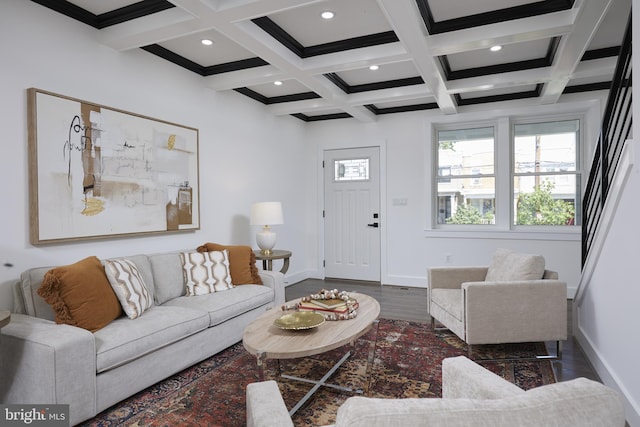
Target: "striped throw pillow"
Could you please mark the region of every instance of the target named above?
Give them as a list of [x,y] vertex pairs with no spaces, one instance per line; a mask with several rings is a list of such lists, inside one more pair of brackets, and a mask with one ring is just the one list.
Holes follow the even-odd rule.
[[139,271],[134,263],[126,258],[106,260],[104,263],[106,275],[125,313],[131,320],[143,315],[141,314],[153,305],[153,299]]
[[202,252],[185,252],[180,254],[183,266],[183,271],[187,296],[191,296],[202,295],[233,288],[229,266],[228,253],[227,249],[222,251]]

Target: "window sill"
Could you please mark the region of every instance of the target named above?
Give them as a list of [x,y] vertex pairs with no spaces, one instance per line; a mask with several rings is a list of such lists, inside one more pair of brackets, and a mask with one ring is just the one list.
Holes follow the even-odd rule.
[[454,229],[428,229],[424,230],[424,237],[429,238],[454,238],[477,239],[492,239],[515,240],[536,240],[559,241],[581,241],[581,231],[580,226],[570,230],[557,230],[546,228],[533,231],[527,231],[520,229],[509,230],[499,229],[486,230]]

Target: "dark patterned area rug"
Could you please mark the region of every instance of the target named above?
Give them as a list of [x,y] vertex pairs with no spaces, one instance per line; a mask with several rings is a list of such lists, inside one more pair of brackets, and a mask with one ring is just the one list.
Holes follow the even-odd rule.
[[[84,423],[83,426],[245,426],[245,389],[247,384],[258,380],[258,372],[255,359],[238,343],[222,352],[127,399]],[[423,397],[441,397],[441,363],[444,358],[467,354],[465,344],[449,331],[432,331],[430,324],[383,319],[355,343],[352,354],[328,382],[363,390],[366,396],[390,398]],[[487,359],[526,357],[547,353],[544,343],[524,343],[520,344],[474,346],[473,360],[524,389],[556,382],[550,360],[518,361],[481,361]],[[293,417],[296,426],[316,426],[334,423],[336,410],[351,394],[322,386],[318,391]],[[350,347],[346,347],[305,359],[284,360],[280,364],[281,373],[319,380]],[[265,379],[277,379],[284,399],[290,410],[313,385],[277,377],[277,361],[268,361]]]

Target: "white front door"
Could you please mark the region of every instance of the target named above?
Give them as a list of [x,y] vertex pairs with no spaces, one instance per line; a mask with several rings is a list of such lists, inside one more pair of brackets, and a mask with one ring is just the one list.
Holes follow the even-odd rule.
[[369,147],[352,149],[330,150],[324,151],[324,199],[325,277],[380,282],[380,231],[382,225],[380,215],[380,160],[379,147]]

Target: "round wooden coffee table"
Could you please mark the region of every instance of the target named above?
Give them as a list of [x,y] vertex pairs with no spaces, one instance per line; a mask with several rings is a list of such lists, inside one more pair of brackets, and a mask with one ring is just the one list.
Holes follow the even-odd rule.
[[[336,321],[327,321],[315,328],[303,330],[284,330],[273,325],[275,320],[291,311],[283,311],[279,308],[269,310],[260,316],[247,326],[243,334],[243,346],[251,354],[256,356],[260,379],[264,381],[264,362],[269,359],[289,359],[306,357],[326,352],[348,344],[354,344],[356,340],[367,332],[377,321],[380,310],[380,305],[375,299],[367,295],[356,293],[349,293],[353,298],[357,299],[359,305],[356,319]],[[349,391],[354,391],[348,388],[325,383],[331,376],[351,355],[351,351],[347,351],[345,355],[330,369],[321,380],[317,381],[282,375],[285,378],[316,384],[297,405],[291,409],[290,414],[295,413],[314,392],[322,385]],[[291,305],[299,301],[299,299],[285,303]]]

